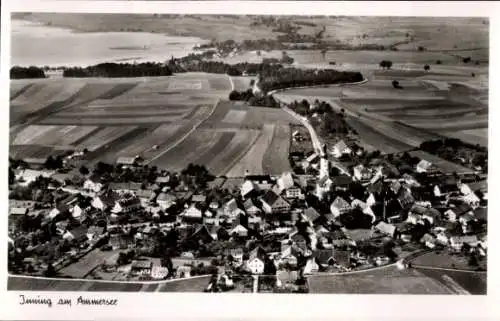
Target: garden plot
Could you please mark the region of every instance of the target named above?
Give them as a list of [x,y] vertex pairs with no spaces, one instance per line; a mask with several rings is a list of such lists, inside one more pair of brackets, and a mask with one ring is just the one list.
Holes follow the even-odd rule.
[[260,130],[238,130],[232,139],[219,154],[214,157],[207,165],[208,170],[213,174],[217,176],[223,175],[238,162],[253,145],[257,139],[260,133]]
[[453,294],[455,293],[441,283],[420,273],[415,270],[398,270],[394,267],[390,267],[374,271],[369,271],[352,274],[338,275],[319,275],[309,277],[310,293],[360,294],[371,294],[375,293],[380,294]]
[[[59,146],[68,147],[81,140],[97,129],[97,126],[35,126],[38,127],[47,127],[50,129],[48,131],[44,131],[43,134],[33,137],[33,140],[29,140],[26,144],[32,144],[54,146],[54,147]],[[13,144],[16,144],[16,140],[25,137],[27,132],[28,134],[35,125],[31,125],[17,135],[17,137]]]
[[233,124],[234,124],[238,125],[242,123],[246,116],[247,112],[244,110],[230,110],[222,120],[222,123]]
[[268,148],[263,157],[262,163],[263,173],[268,174],[277,175],[292,170],[289,159],[289,148],[291,140],[291,135],[290,128],[289,124],[277,123],[274,132],[272,142],[268,146]]
[[76,146],[79,150],[87,149],[92,152],[106,145],[129,132],[137,128],[135,126],[112,126],[108,127],[105,127],[98,131],[93,134]]
[[180,171],[186,168],[187,164],[194,162],[200,154],[205,152],[215,145],[222,135],[222,134],[209,130],[197,130],[191,134],[184,140],[153,161],[152,164],[160,168],[167,169],[171,171]]
[[259,175],[264,173],[262,165],[265,153],[272,142],[275,130],[275,124],[264,124],[262,131],[258,139],[255,143],[245,155],[227,172],[226,176],[231,177],[242,177],[248,174],[252,175]]

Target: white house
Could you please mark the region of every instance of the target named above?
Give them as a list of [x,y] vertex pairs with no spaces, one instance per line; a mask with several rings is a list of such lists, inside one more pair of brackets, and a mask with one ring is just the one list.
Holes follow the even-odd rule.
[[202,217],[202,211],[197,208],[193,205],[192,205],[186,209],[182,214],[183,217],[190,218],[196,218],[201,219]]
[[454,236],[450,238],[450,245],[453,249],[457,250],[461,250],[464,244],[468,244],[469,246],[473,247],[477,246],[478,242],[477,236],[473,235],[471,236]]
[[281,213],[288,212],[290,209],[290,204],[287,202],[280,196],[273,192],[273,191],[270,190],[265,193],[261,199],[262,205],[264,212],[269,214],[274,213]]
[[103,184],[95,180],[90,179],[86,179],[83,186],[84,190],[85,190],[96,193],[100,192],[102,190]]
[[253,274],[263,274],[264,272],[265,264],[267,257],[266,253],[264,251],[261,247],[258,247],[253,250],[249,253],[249,258],[246,265],[248,270]]
[[319,199],[322,199],[325,193],[329,192],[333,184],[333,180],[326,176],[324,176],[318,180],[316,187],[315,194]]
[[70,211],[72,215],[72,217],[76,219],[81,217],[81,216],[83,212],[81,208],[77,205],[73,206]]
[[242,197],[244,198],[253,191],[257,190],[258,189],[257,185],[253,182],[249,180],[246,180],[242,185],[240,191]]
[[371,171],[367,168],[361,164],[356,166],[353,169],[353,176],[356,180],[361,181],[365,181],[370,180],[370,179],[372,176]]
[[346,213],[352,209],[350,204],[347,201],[340,197],[337,197],[332,203],[330,207],[330,210],[332,214],[336,217]]
[[421,238],[420,243],[424,244],[425,246],[431,249],[435,248],[436,244],[436,238],[430,234],[427,233]]
[[160,193],[157,197],[156,202],[160,207],[162,210],[166,210],[167,209],[176,203],[176,198],[174,195],[167,193]]
[[473,192],[469,193],[469,194],[462,196],[462,200],[465,201],[463,202],[469,205],[474,209],[478,207],[480,203],[480,200],[478,196]]
[[428,161],[423,159],[416,165],[416,169],[417,173],[425,173],[429,171],[431,169],[432,165],[433,164]]
[[366,203],[368,206],[372,206],[376,204],[376,200],[373,194],[374,193],[370,193],[366,201]]
[[240,224],[234,227],[234,228],[230,230],[229,235],[237,235],[241,237],[246,237],[248,234],[248,230]]
[[335,144],[332,149],[331,153],[334,157],[339,158],[344,155],[348,155],[352,153],[352,149],[348,147],[344,140],[341,140]]
[[154,265],[151,270],[151,278],[157,280],[161,280],[166,278],[168,274],[168,268],[160,266]]

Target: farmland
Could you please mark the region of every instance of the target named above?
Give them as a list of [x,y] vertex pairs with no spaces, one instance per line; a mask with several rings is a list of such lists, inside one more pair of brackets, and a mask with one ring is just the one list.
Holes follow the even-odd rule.
[[368,271],[354,274],[338,275],[333,276],[323,275],[312,276],[309,278],[310,293],[360,294],[453,294],[454,292],[440,282],[426,276],[426,275],[414,270],[397,270],[394,266],[373,271]]
[[[120,157],[142,156],[146,163],[172,170],[181,170],[189,163],[204,165],[215,175],[243,176],[246,170],[259,171],[266,170],[275,175],[289,169],[287,154],[280,158],[266,156],[267,149],[278,146],[286,152],[289,142],[288,124],[298,122],[280,109],[250,107],[238,102],[224,101],[232,87],[229,76],[224,75],[197,73],[188,73],[168,77],[123,79],[51,79],[28,81],[12,81],[12,93],[11,110],[18,110],[20,115],[28,115],[23,122],[12,119],[10,156],[18,158],[35,158],[44,159],[58,151],[88,149],[83,161],[91,165],[99,161],[113,163]],[[280,130],[275,132],[273,128],[278,122]],[[22,106],[30,106],[30,111],[24,111]],[[36,105],[30,102],[36,98]]]
[[112,282],[89,280],[57,279],[53,279],[30,277],[9,276],[7,283],[8,290],[13,291],[74,291],[117,292],[151,292],[155,291],[166,292],[202,292],[209,282],[210,276],[205,276],[167,281],[153,282],[154,281],[144,282]]

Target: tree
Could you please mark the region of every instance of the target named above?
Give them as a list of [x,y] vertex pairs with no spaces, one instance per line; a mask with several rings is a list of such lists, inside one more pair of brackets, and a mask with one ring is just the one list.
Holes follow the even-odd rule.
[[229,100],[233,101],[238,100],[240,100],[240,95],[238,91],[234,90],[230,92],[229,96]]
[[430,70],[430,66],[427,64],[425,65],[424,66],[424,70],[426,71]]
[[426,50],[426,48],[422,46],[418,46],[418,51],[422,52]]
[[471,57],[465,57],[462,59],[463,63],[469,63],[471,61]]
[[404,89],[402,88],[404,87],[400,86],[399,81],[395,80],[393,80],[391,84],[392,84],[393,88],[398,89]]
[[89,172],[88,168],[83,165],[79,168],[80,175],[81,173],[84,177],[85,176],[89,174]]
[[390,69],[392,66],[393,65],[392,61],[386,60],[382,60],[379,64],[379,66],[383,68]]
[[56,276],[57,273],[56,272],[52,264],[50,263],[49,263],[46,270],[44,274],[45,274],[46,277],[52,277]]
[[437,65],[441,65],[442,63],[442,61],[441,60],[437,60],[436,63]]

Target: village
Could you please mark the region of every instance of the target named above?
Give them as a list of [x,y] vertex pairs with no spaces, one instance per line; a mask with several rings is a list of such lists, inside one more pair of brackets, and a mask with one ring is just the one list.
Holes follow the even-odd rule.
[[[449,174],[441,172],[438,166],[405,153],[387,156],[373,155],[361,162],[355,145],[340,140],[329,150],[324,146],[322,152],[296,153],[290,155],[291,162],[300,174],[287,172],[279,176],[249,174],[240,178],[212,177],[203,166],[190,164],[179,174],[140,164],[137,159],[122,159],[115,165],[98,163],[92,171],[82,166],[76,175],[59,170],[47,170],[47,164],[32,168],[24,162],[11,160],[9,215],[9,273],[16,274],[123,281],[186,278],[198,275],[214,275],[206,291],[257,291],[265,291],[267,284],[270,291],[307,292],[305,279],[308,275],[354,271],[396,263],[407,269],[412,264],[404,264],[404,258],[431,251],[461,257],[464,263],[478,270],[486,270],[487,183],[479,175]],[[308,139],[295,130],[292,140],[300,142]],[[69,164],[73,156],[69,155],[61,163]]]

